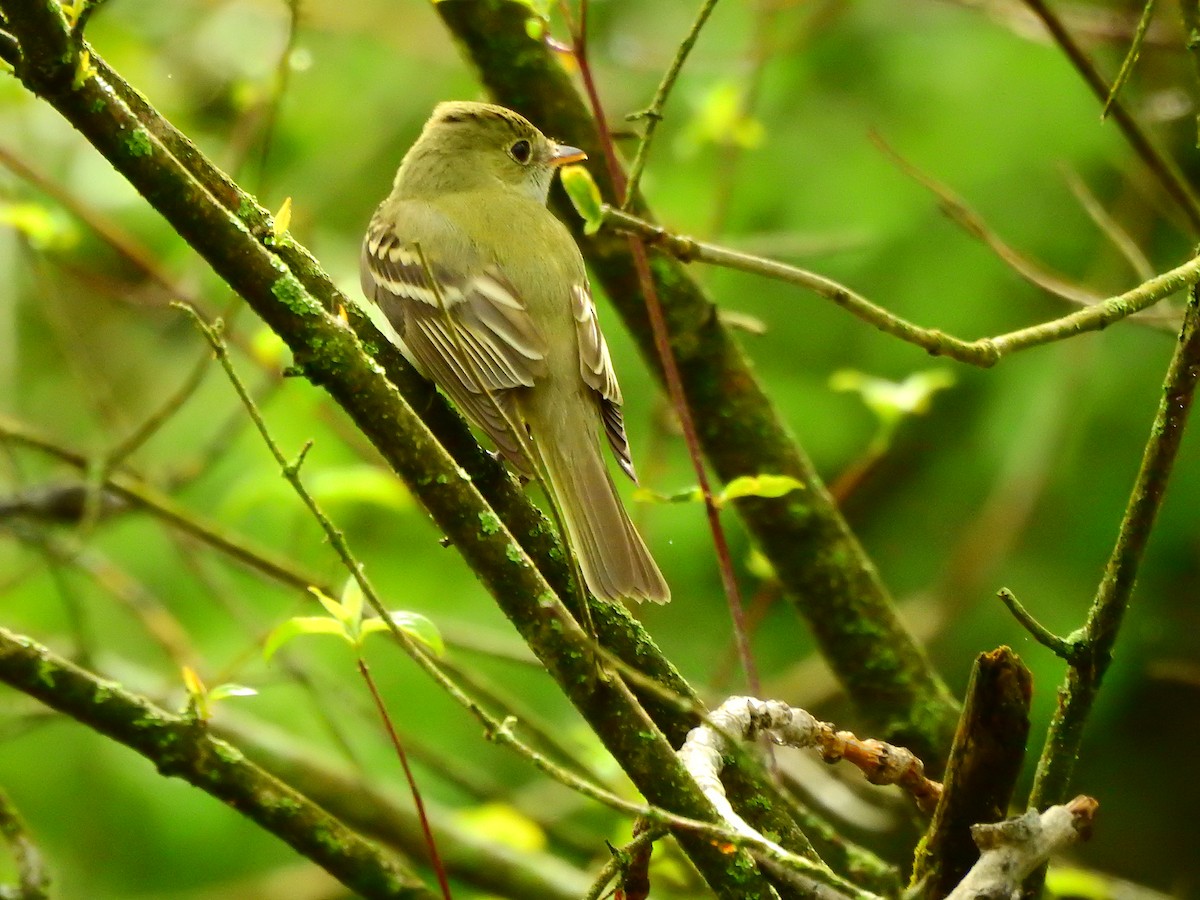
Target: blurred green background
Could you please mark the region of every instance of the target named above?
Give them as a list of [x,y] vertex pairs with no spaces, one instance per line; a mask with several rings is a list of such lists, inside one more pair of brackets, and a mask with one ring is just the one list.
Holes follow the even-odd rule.
[[[871,132],[967,200],[1005,241],[1066,279],[1108,296],[1143,280],[1071,190],[1079,180],[1160,273],[1186,260],[1193,237],[1076,74],[1016,6],[996,2],[756,2],[720,4],[674,92],[642,187],[660,219],[679,231],[795,262],[841,281],[910,320],[971,339],[1066,314],[1071,305],[1034,288],[939,213],[936,198],[900,171],[871,141]],[[762,325],[742,340],[785,419],[831,484],[861,468],[880,424],[856,394],[832,389],[830,377],[844,368],[895,381],[936,368],[955,382],[899,427],[886,452],[847,492],[844,510],[956,694],[976,654],[1007,642],[1035,672],[1033,758],[1037,755],[1062,673],[1062,664],[1030,640],[994,597],[1006,585],[1056,633],[1081,626],[1123,511],[1174,342],[1168,331],[1135,322],[1015,356],[987,372],[927,357],[808,293],[741,273],[695,268],[721,307]],[[237,363],[287,454],[315,441],[304,472],[392,605],[425,613],[445,631],[454,659],[502,685],[616,779],[616,773],[551,683],[532,667],[479,651],[482,643],[518,651],[515,635],[472,576],[336,408],[303,380],[280,378],[287,356],[184,244],[52,109],[0,75],[0,148],[73,198],[65,204],[10,168],[0,170],[0,410],[85,453],[104,452],[166,401],[205,354],[199,334],[167,301],[184,293],[228,314]],[[90,23],[88,37],[107,61],[271,210],[292,198],[292,230],[346,290],[357,294],[358,241],[402,154],[437,100],[481,98],[477,84],[428,3],[305,0],[293,24],[287,4],[267,0],[110,0]],[[179,664],[191,664],[209,684],[234,679],[261,692],[219,711],[359,765],[379,783],[400,781],[345,647],[313,638],[288,649],[317,687],[305,691],[256,649],[264,634],[288,616],[316,611],[309,598],[261,579],[141,514],[108,517],[89,532],[10,517],[0,521],[0,620],[176,708],[184,703]],[[1200,438],[1187,437],[1103,694],[1090,724],[1075,785],[1102,802],[1097,832],[1076,861],[1181,896],[1200,896],[1193,817],[1200,795],[1187,752],[1200,738]],[[7,690],[0,692],[0,778],[48,856],[63,898],[266,897],[266,880],[306,866],[270,835],[119,747]],[[212,366],[203,384],[129,464],[191,509],[335,582],[343,573],[315,525],[283,482],[222,374]],[[369,652],[400,728],[419,745],[418,775],[431,798],[468,814],[482,799],[445,776],[450,763],[487,777],[493,797],[540,822],[621,840],[621,824],[545,783],[526,763],[482,740],[479,727],[382,642]],[[671,606],[635,611],[688,678],[719,696],[742,688],[729,662],[728,618],[700,506],[666,505],[634,510],[675,592]],[[698,4],[609,0],[592,4],[591,49],[603,99],[614,123],[647,104]],[[753,641],[770,693],[851,728],[861,725],[817,665],[803,624],[752,572],[749,541],[728,515],[740,576],[762,619]],[[1194,76],[1174,7],[1161,9],[1125,98],[1161,144],[1195,176]],[[669,494],[695,482],[657,389],[610,308],[601,310],[627,400],[626,416],[644,487]],[[1061,10],[1106,74],[1116,72],[1141,7],[1132,3],[1082,3]],[[45,456],[0,444],[0,495],[78,476]],[[851,828],[858,839],[892,853],[916,833],[902,805],[880,821]],[[176,287],[168,291],[86,225],[72,205],[134,242]],[[594,871],[607,854],[597,837],[593,854],[549,848]]]

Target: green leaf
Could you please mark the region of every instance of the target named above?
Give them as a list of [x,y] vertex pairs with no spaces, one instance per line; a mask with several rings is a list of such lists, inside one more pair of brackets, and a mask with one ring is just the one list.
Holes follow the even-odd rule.
[[314,586],[310,586],[308,590],[320,603],[327,612],[337,621],[344,624],[347,620],[347,615],[345,610],[340,601],[330,597],[318,588]]
[[700,100],[684,133],[684,141],[695,147],[710,144],[754,149],[761,145],[765,137],[765,130],[761,122],[746,113],[743,88],[733,81],[726,81],[715,85],[706,92]]
[[338,467],[324,468],[312,474],[307,480],[309,491],[316,499],[324,504],[368,504],[399,511],[411,509],[413,505],[410,495],[395,476],[379,467],[366,464],[356,464]]
[[292,216],[292,199],[289,195],[283,202],[280,209],[273,218],[271,227],[273,236],[277,239],[281,238],[289,230]]
[[208,698],[210,702],[216,702],[229,697],[241,697],[256,696],[259,692],[251,687],[234,683],[223,683],[212,688],[208,693]]
[[283,368],[288,350],[287,345],[279,335],[264,325],[255,331],[250,342],[250,350],[255,360],[265,367],[276,369]]
[[637,488],[633,493],[633,498],[635,502],[654,504],[673,503],[697,503],[703,501],[703,494],[699,487],[693,487],[673,494],[662,494],[646,488]]
[[[389,616],[396,627],[409,636],[423,644],[436,656],[442,656],[445,651],[444,641],[437,626],[424,615],[404,610],[391,611]],[[372,618],[364,621],[362,625],[362,635],[390,630],[388,624],[380,618]]]
[[584,234],[589,235],[596,233],[602,225],[603,216],[601,194],[589,171],[581,165],[569,165],[562,168],[561,173],[562,184],[576,211],[584,221]]
[[774,581],[778,579],[777,572],[768,558],[759,549],[753,549],[748,556],[746,563],[747,570],[753,575],[763,581]]
[[352,645],[356,644],[342,623],[334,619],[322,616],[320,617],[293,617],[280,624],[267,636],[263,649],[264,659],[269,660],[280,647],[299,635],[307,635],[322,634],[338,636]]
[[364,597],[362,589],[357,579],[352,576],[347,579],[340,598],[340,605],[345,617],[343,620],[356,632],[361,623]]
[[858,393],[866,405],[886,425],[893,425],[904,417],[927,412],[934,394],[956,384],[953,373],[945,369],[934,369],[912,374],[902,382],[894,382],[870,376],[855,370],[839,370],[832,375],[829,383],[832,390]]
[[534,853],[544,850],[547,844],[546,834],[539,825],[514,807],[504,803],[492,802],[459,812],[456,817],[465,828],[490,842],[526,853]]
[[64,214],[52,209],[36,203],[2,203],[0,207],[0,226],[7,225],[24,235],[35,249],[44,250],[69,249],[78,243],[78,233],[73,223]]
[[1093,872],[1065,867],[1053,867],[1047,872],[1045,885],[1054,896],[1083,898],[1083,900],[1107,900],[1114,895],[1112,887],[1106,878]]
[[778,498],[794,490],[803,490],[805,486],[798,480],[790,476],[766,474],[751,476],[739,476],[728,483],[717,499],[718,505],[725,505],[734,500],[744,497]]

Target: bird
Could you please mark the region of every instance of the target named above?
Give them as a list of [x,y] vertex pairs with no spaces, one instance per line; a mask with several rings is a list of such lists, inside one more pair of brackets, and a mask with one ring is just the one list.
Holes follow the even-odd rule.
[[523,116],[500,105],[454,100],[438,104],[398,168],[390,194],[376,209],[362,244],[360,272],[363,293],[382,315],[372,317],[418,372],[435,383],[473,425],[483,432],[522,477],[543,473],[588,590],[599,599],[668,602],[670,587],[620,500],[601,449],[602,431],[621,471],[637,482],[621,409],[622,395],[598,318],[582,255],[568,229],[547,208],[548,192],[558,167],[586,159],[584,151],[549,139]]

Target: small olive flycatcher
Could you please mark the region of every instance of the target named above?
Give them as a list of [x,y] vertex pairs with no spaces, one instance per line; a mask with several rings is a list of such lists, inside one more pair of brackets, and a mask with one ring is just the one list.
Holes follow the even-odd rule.
[[[589,589],[599,598],[668,601],[670,589],[623,507],[601,453],[599,434],[602,427],[619,466],[636,481],[621,411],[622,396],[598,321],[581,253],[566,227],[545,206],[556,167],[586,158],[583,151],[551,141],[523,117],[503,107],[475,102],[440,103],[398,169],[391,194],[376,210],[363,243],[361,269],[362,291],[382,311],[384,331],[422,375],[434,381],[522,475],[534,474],[522,442],[545,475]],[[523,442],[512,431],[524,428]]]

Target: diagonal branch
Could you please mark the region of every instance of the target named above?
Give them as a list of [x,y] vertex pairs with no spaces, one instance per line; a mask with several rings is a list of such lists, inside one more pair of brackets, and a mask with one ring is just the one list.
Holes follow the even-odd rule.
[[[830,498],[813,467],[778,416],[737,343],[715,314],[714,304],[677,261],[665,255],[651,254],[650,267],[662,302],[672,350],[677,360],[702,447],[717,474],[726,481],[741,475],[782,474],[796,478],[808,488],[777,499],[746,498],[736,506],[819,641],[824,654],[876,732],[932,761],[940,760],[949,745],[957,715],[955,703],[915,640],[900,622],[893,603],[875,569]],[[529,37],[525,27],[529,7],[511,0],[443,0],[435,8],[479,70],[482,81],[498,101],[519,110],[549,133],[602,159],[596,125],[567,75],[545,46]],[[639,280],[626,238],[602,233],[579,241],[592,270],[653,365],[657,358],[652,333],[638,289]],[[563,216],[579,235],[579,217],[567,212]],[[608,196],[618,195],[611,183],[601,186]]]
[[370,898],[409,898],[425,900],[434,896],[409,870],[297,792],[248,761],[233,746],[209,735],[203,724],[170,713],[133,694],[78,667],[30,639],[0,628],[0,680],[135,750],[154,763],[162,774],[180,777],[238,811],[328,871],[350,889]]
[[[471,480],[391,384],[355,334],[333,310],[348,306],[308,254],[287,236],[248,226],[242,218],[258,215],[257,203],[242,204],[225,179],[124,84],[106,81],[104,68],[89,48],[90,66],[76,79],[82,53],[46,57],[42,48],[65,43],[65,37],[45,34],[66,28],[58,5],[28,0],[0,0],[23,52],[16,72],[28,89],[44,98],[89,140],[287,343],[307,376],[342,406],[412,491],[480,577],[501,608],[649,802],[679,815],[709,822],[716,815],[681,766],[667,740],[622,680],[595,678],[590,644],[545,578]],[[676,836],[695,864],[721,896],[766,897],[769,887],[743,853],[730,854],[693,831],[679,830]],[[608,613],[609,626],[625,633],[619,648],[641,667],[669,673],[671,666],[614,613]],[[687,717],[677,712],[663,723],[674,734],[683,729]]]

